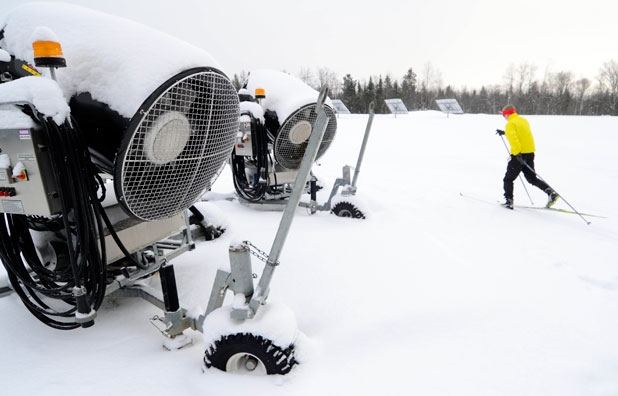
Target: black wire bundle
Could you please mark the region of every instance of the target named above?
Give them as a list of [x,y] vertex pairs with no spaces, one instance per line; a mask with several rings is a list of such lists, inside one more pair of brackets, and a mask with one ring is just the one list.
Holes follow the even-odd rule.
[[257,180],[253,180],[253,184],[247,180],[245,160],[246,156],[237,156],[233,150],[232,153],[231,162],[235,189],[241,197],[250,202],[257,202],[261,200],[268,189],[268,182],[261,182],[259,179],[263,173],[267,179],[268,177],[269,151],[268,146],[269,141],[266,128],[262,122],[251,115],[251,130],[253,149],[253,156],[251,160],[256,167]]
[[43,220],[24,215],[4,214],[0,222],[0,257],[6,269],[12,286],[30,312],[49,327],[66,330],[93,325],[94,314],[101,304],[106,291],[106,266],[103,219],[103,211],[96,190],[103,184],[91,162],[89,152],[78,129],[66,121],[60,128],[50,119],[45,119],[28,107],[23,110],[40,123],[46,147],[49,152],[62,209],[57,222],[62,224],[69,264],[61,265],[60,259],[55,268],[49,269],[39,259],[30,231],[38,229],[35,224],[43,224]]

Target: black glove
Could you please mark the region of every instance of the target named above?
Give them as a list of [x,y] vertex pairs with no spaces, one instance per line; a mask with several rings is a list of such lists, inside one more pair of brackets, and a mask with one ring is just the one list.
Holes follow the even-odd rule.
[[501,136],[505,135],[505,134],[504,130],[496,129],[496,134]]

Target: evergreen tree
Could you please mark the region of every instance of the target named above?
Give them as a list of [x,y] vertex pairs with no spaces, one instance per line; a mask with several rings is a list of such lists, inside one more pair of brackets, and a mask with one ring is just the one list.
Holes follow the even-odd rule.
[[370,77],[368,82],[365,87],[361,96],[361,107],[360,112],[367,113],[369,108],[369,104],[373,101],[376,102],[376,87],[373,81],[372,77]]
[[[342,83],[338,83],[334,73],[325,68],[319,70],[320,86],[329,85],[331,98],[340,98],[353,113],[366,113],[370,102],[375,101],[376,113],[384,113],[388,112],[383,99],[401,98],[408,109],[413,110],[436,108],[434,100],[438,97],[456,98],[465,112],[499,114],[503,106],[508,103],[514,104],[521,114],[568,114],[591,115],[618,115],[618,63],[613,60],[604,64],[595,87],[588,79],[573,80],[571,72],[547,73],[540,82],[534,79],[534,65],[525,64],[516,69],[511,67],[505,77],[505,85],[482,86],[480,90],[455,89],[448,84],[444,90],[440,80],[436,80],[434,71],[429,64],[421,82],[410,67],[400,81],[393,80],[387,73],[383,79],[381,74],[375,83],[375,78],[370,77],[368,82],[362,84],[348,73],[343,79]],[[236,89],[240,89],[247,78],[247,72],[233,75],[232,83]],[[308,76],[310,71],[303,70]]]
[[356,113],[358,110],[358,94],[356,88],[357,83],[350,74],[346,74],[343,79],[341,94],[340,98],[352,113]]
[[384,99],[386,99],[385,94],[385,90],[384,83],[382,79],[382,76],[380,74],[379,78],[378,83],[376,87],[375,104],[375,113],[380,114],[384,114],[386,109],[386,105],[385,104]]
[[416,109],[417,107],[416,94],[417,96],[417,77],[412,68],[409,68],[407,72],[404,76],[402,80],[401,87],[401,98],[404,103],[409,110]]
[[386,99],[390,98],[394,98],[394,88],[393,83],[388,73],[385,77],[384,82],[384,98]]

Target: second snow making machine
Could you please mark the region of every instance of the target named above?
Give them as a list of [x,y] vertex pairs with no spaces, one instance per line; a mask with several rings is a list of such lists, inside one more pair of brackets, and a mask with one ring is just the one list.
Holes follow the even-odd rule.
[[[318,92],[296,77],[276,70],[263,69],[250,72],[244,86],[239,92],[241,114],[240,119],[240,131],[237,137],[231,159],[234,185],[241,203],[254,208],[268,210],[280,210],[284,208],[293,189],[300,164],[307,148],[310,135],[317,118],[315,107]],[[314,213],[320,210],[330,211],[339,216],[346,217],[365,218],[363,212],[353,204],[351,198],[356,192],[356,179],[358,172],[351,179],[350,166],[345,166],[342,177],[336,180],[329,197],[323,204],[318,204],[316,194],[319,187],[317,178],[313,174],[298,187],[303,188],[310,194],[310,202],[300,202]],[[328,97],[324,106],[328,121],[326,132],[318,150],[317,160],[325,154],[335,139],[337,128],[337,118]],[[372,108],[356,170],[360,170],[361,161],[373,117]],[[340,187],[343,191],[337,196]]]

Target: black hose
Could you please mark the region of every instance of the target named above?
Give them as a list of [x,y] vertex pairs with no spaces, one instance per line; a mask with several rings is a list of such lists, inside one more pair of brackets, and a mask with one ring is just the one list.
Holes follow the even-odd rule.
[[[39,122],[43,140],[48,151],[62,209],[59,216],[43,221],[40,217],[2,213],[0,220],[0,257],[6,269],[12,286],[30,312],[42,322],[51,327],[65,330],[93,325],[93,314],[100,306],[105,295],[107,274],[106,267],[104,228],[102,219],[103,211],[97,191],[102,182],[96,175],[96,170],[91,161],[88,150],[75,124],[65,123],[60,127],[50,119],[45,119],[29,107],[23,110]],[[69,258],[69,263],[56,263],[55,268],[47,268],[37,255],[30,231],[43,229],[46,223],[53,224],[55,231],[63,233]]]
[[263,173],[268,180],[269,155],[268,144],[269,142],[266,129],[262,122],[249,114],[251,118],[251,131],[253,155],[250,160],[256,167],[257,180],[253,180],[252,183],[247,180],[246,169],[246,165],[247,157],[235,155],[235,151],[232,152],[231,163],[235,188],[239,195],[244,199],[251,202],[257,202],[261,201],[268,190],[268,181],[262,183],[259,179]]

